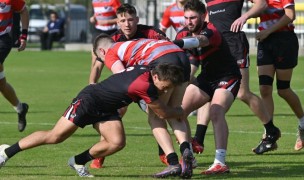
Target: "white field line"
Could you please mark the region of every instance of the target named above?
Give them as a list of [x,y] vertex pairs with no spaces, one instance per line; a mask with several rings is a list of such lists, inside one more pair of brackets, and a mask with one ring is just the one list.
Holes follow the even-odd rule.
[[[231,130],[228,132],[232,133],[245,134],[261,134],[261,131],[251,131],[253,132],[247,131],[235,131]],[[30,124],[34,125],[49,126],[53,126],[56,124],[50,123],[27,123],[27,125],[32,125]],[[150,130],[150,128],[140,127],[125,127],[125,129],[129,129],[133,130],[131,129],[140,130]],[[16,123],[8,122],[6,122],[0,121],[0,125],[16,125]],[[285,132],[281,132],[282,134],[289,135],[295,135],[296,133]],[[304,89],[297,89],[295,90],[293,89],[294,92],[304,92]],[[206,132],[212,132],[210,131],[212,130],[208,131]],[[256,93],[260,93],[258,92],[253,92]],[[276,92],[275,90],[274,92]],[[193,130],[192,132],[194,132]]]

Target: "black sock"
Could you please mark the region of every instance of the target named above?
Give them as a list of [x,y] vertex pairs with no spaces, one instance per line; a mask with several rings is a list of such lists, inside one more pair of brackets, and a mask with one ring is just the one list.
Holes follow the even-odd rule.
[[204,140],[208,126],[206,125],[202,125],[198,124],[196,128],[196,132],[195,137],[197,141],[200,145],[204,145]]
[[8,157],[9,158],[13,157],[14,155],[21,151],[22,151],[20,147],[18,142],[8,148],[4,150],[5,153]]
[[180,151],[182,155],[185,150],[186,149],[190,149],[190,145],[189,142],[185,141],[180,145]]
[[275,127],[273,123],[273,122],[272,118],[267,124],[264,124],[264,126],[266,130],[266,134],[270,134],[271,135],[275,133]]
[[88,162],[94,159],[96,159],[89,154],[89,149],[80,154],[75,156],[75,163],[79,165],[84,165]]
[[176,153],[174,152],[175,153],[171,153],[167,155],[167,161],[169,164],[170,165],[175,165],[179,163],[178,161],[178,157]]
[[165,154],[163,150],[159,144],[158,143],[159,155],[159,156]]

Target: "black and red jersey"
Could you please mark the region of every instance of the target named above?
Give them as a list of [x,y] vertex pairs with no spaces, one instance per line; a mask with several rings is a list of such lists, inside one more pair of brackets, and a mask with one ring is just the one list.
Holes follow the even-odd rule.
[[236,19],[240,17],[242,13],[242,9],[244,1],[245,0],[205,0],[207,4],[207,10],[209,17],[209,21],[215,25],[219,32],[221,32],[221,33],[230,31],[230,28],[232,24]]
[[[194,59],[199,61],[201,65],[201,72],[206,79],[206,80],[211,81],[221,78],[225,76],[234,75],[240,76],[240,72],[236,62],[232,56],[230,52],[229,48],[226,42],[222,40],[222,37],[213,24],[205,22],[201,29],[200,34],[206,36],[209,40],[209,45],[205,47],[195,48],[190,49],[186,50]],[[181,38],[192,36],[188,28],[186,27],[176,34],[176,39],[183,39]]]
[[[139,24],[137,26],[137,30],[135,34],[132,38],[133,39],[138,39],[142,38],[151,39],[161,39],[160,36],[161,35],[164,37],[166,37],[166,34],[160,30],[151,26]],[[116,32],[111,35],[112,39],[116,42],[118,42],[127,41],[131,39],[127,39],[123,32],[121,30],[117,30]]]
[[127,68],[124,72],[111,75],[110,77],[99,83],[89,85],[80,92],[77,97],[82,99],[87,103],[85,107],[88,108],[88,112],[94,112],[94,110],[104,112],[112,112],[123,107],[128,105],[133,102],[137,102],[142,99],[148,104],[157,99],[158,99],[158,92],[156,86],[155,86],[151,77],[151,72],[147,66],[142,66],[138,65]]

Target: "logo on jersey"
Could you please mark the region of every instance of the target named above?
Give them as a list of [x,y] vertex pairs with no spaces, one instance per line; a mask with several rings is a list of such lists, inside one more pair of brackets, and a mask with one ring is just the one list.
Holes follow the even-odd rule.
[[220,9],[222,10],[210,11],[209,15],[217,14],[220,13],[224,13],[225,11],[225,9]]
[[245,61],[244,59],[240,59],[242,60],[237,60],[237,63],[239,66],[243,64]]
[[76,116],[76,114],[74,113],[70,115],[70,118],[74,119]]
[[226,81],[221,81],[221,83],[220,81],[218,85],[220,86],[224,86],[228,85],[228,82]]
[[126,67],[126,71],[130,71],[134,70],[134,67],[132,66],[127,68]]

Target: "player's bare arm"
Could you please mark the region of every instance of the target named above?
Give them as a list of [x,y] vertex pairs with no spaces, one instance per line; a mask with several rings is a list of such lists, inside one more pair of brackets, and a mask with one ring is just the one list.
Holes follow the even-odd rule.
[[26,47],[26,42],[28,33],[29,21],[29,13],[26,7],[25,6],[21,12],[20,11],[21,22],[22,30],[20,38],[20,45],[18,49],[18,51],[23,51]]
[[160,100],[156,100],[147,105],[158,117],[162,119],[173,118],[179,118],[183,117],[184,113],[184,112],[181,106],[177,107],[170,107],[166,105]]

